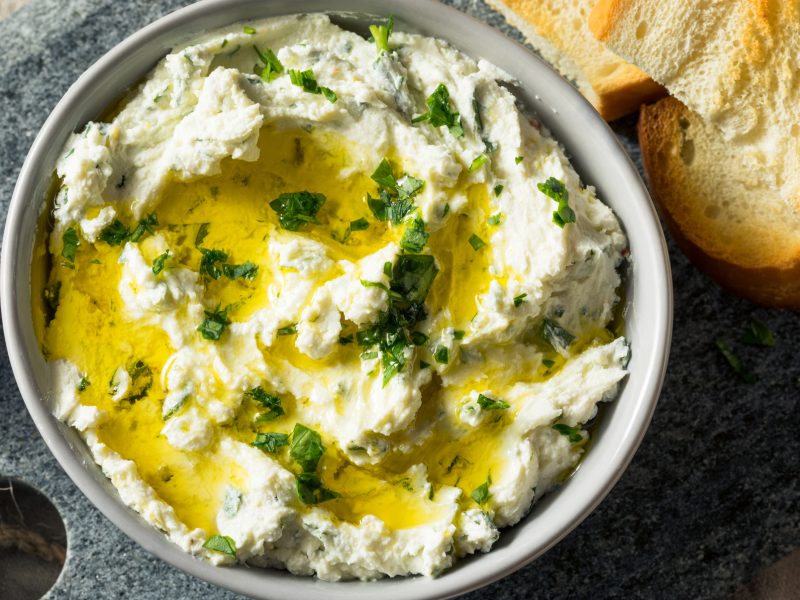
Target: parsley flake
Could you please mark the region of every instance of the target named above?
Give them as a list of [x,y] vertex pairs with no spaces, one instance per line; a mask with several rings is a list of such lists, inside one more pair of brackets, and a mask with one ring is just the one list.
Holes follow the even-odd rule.
[[426,100],[426,104],[428,108],[428,112],[413,118],[412,123],[424,122],[427,121],[431,126],[436,127],[447,126],[451,134],[455,137],[463,137],[464,132],[459,112],[452,110],[450,103],[450,96],[447,87],[441,82]]
[[436,362],[442,364],[448,364],[449,360],[449,349],[445,346],[441,345],[436,348],[433,357]]
[[502,184],[499,184],[495,185],[494,190],[493,190],[496,197],[499,197],[503,190],[504,190],[504,186]]
[[302,226],[307,223],[317,224],[316,214],[325,202],[326,198],[323,194],[304,191],[284,193],[269,203],[270,207],[277,213],[281,227],[290,231],[297,231]]
[[562,228],[568,223],[574,223],[576,219],[576,215],[568,203],[569,195],[564,183],[554,177],[550,177],[545,182],[537,184],[537,188],[544,194],[553,200],[557,202],[558,206],[556,210],[553,214],[553,222],[557,225]]
[[370,177],[379,185],[379,198],[374,198],[367,194],[367,204],[376,218],[383,221],[389,220],[396,225],[400,224],[415,208],[413,198],[421,189],[425,185],[423,181],[408,175],[399,178],[395,177],[390,164],[385,157]]
[[258,433],[255,440],[250,444],[253,446],[267,453],[275,453],[280,447],[289,446],[289,434],[273,432],[269,432],[267,433]]
[[416,253],[421,252],[431,235],[425,231],[425,222],[420,218],[416,218],[407,225],[400,243],[401,248],[405,251]]
[[746,344],[767,347],[771,347],[775,345],[775,339],[773,334],[767,326],[767,325],[756,319],[752,318],[748,328],[742,337],[741,341]]
[[559,433],[567,437],[570,443],[575,444],[580,443],[583,439],[581,432],[582,430],[580,426],[571,426],[561,423],[556,423],[551,427]]
[[741,361],[733,352],[725,341],[721,339],[718,339],[714,341],[717,348],[734,371],[744,383],[751,384],[755,383],[758,379],[758,377],[745,368]]
[[271,421],[285,414],[281,400],[278,396],[268,393],[262,387],[258,386],[245,392],[245,397],[253,400],[258,403],[261,407],[266,408],[266,412],[259,413],[256,419],[259,423]]
[[166,251],[154,259],[152,266],[152,271],[154,275],[158,275],[160,273],[164,270],[166,261],[171,255],[169,250]]
[[483,241],[480,237],[473,233],[468,240],[469,244],[472,246],[473,250],[477,251],[486,246],[486,242]]
[[468,173],[473,173],[479,169],[487,162],[488,158],[485,154],[480,154],[472,161],[468,168]]
[[289,335],[293,335],[297,333],[297,328],[296,324],[292,324],[287,326],[279,328],[277,331],[277,335],[282,336]]
[[255,35],[256,33],[256,29],[250,26],[244,26],[243,28],[243,32],[249,35]]
[[477,400],[478,405],[484,410],[504,410],[510,408],[510,404],[504,401],[498,400],[493,399],[488,397],[483,394],[479,394]]
[[203,547],[207,549],[225,554],[235,558],[236,556],[236,548],[234,540],[230,536],[213,535],[204,542]]
[[319,86],[315,78],[313,71],[309,69],[302,71],[291,69],[288,72],[291,83],[297,86],[302,87],[304,91],[314,94],[321,94],[329,101],[334,104],[337,100],[337,95],[330,88]]
[[490,216],[487,220],[487,223],[490,225],[495,226],[499,225],[502,221],[503,215],[502,213],[494,213],[496,214]]
[[80,245],[80,241],[77,232],[72,226],[63,233],[62,240],[63,245],[61,255],[65,259],[71,263],[74,263],[77,249]]
[[230,305],[223,309],[218,307],[211,311],[204,311],[206,317],[197,329],[201,334],[204,339],[212,341],[218,341],[221,337],[226,327],[230,322],[227,317]]
[[527,293],[523,293],[513,298],[513,303],[515,307],[519,307],[525,300],[526,296],[527,298]]
[[487,480],[482,484],[476,488],[471,492],[470,496],[476,503],[480,505],[484,505],[491,498],[491,494],[489,490],[489,486],[491,485],[491,476],[487,474]]

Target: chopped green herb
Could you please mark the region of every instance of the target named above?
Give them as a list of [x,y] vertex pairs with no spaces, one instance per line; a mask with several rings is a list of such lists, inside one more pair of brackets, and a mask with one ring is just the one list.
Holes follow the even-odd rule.
[[81,392],[86,390],[91,384],[90,380],[85,376],[83,376],[80,381],[78,386],[78,390]]
[[289,434],[273,432],[269,432],[267,433],[258,433],[255,440],[250,444],[253,446],[260,449],[265,452],[270,453],[275,453],[280,447],[289,446]]
[[259,422],[265,422],[273,420],[285,414],[281,400],[278,396],[268,393],[262,387],[258,386],[245,392],[245,397],[252,399],[268,411],[260,413],[257,418]]
[[352,343],[353,341],[353,335],[346,335],[348,336],[343,336],[339,338],[339,344],[342,345],[347,345]]
[[542,361],[543,366],[544,366],[549,369],[553,367],[555,365],[555,361],[551,359],[544,358]]
[[208,235],[210,223],[201,223],[196,234],[194,243],[196,247],[201,246],[205,238]]
[[228,260],[228,255],[225,251],[214,249],[198,248],[202,255],[199,267],[200,274],[207,276],[217,281],[224,273],[224,263]]
[[304,504],[313,505],[321,503],[339,497],[339,494],[322,486],[321,480],[317,474],[312,472],[304,472],[296,476],[296,486],[298,497]]
[[393,274],[393,266],[391,262],[387,260],[384,264],[383,269],[384,274],[390,279],[392,278]]
[[290,231],[297,231],[306,223],[317,223],[316,214],[325,202],[326,198],[323,194],[304,191],[284,193],[270,202],[270,206],[278,215],[281,227]]
[[228,39],[226,38],[224,38],[222,43],[220,47],[220,49],[222,49],[226,47],[228,43]]
[[373,360],[377,358],[378,358],[379,353],[376,351],[366,351],[361,353],[360,358],[365,361],[368,360]]
[[767,347],[771,347],[775,345],[775,339],[773,334],[767,326],[757,319],[753,318],[743,336],[741,341],[746,344]]
[[557,202],[558,206],[556,210],[553,214],[553,222],[562,228],[568,223],[575,223],[576,216],[574,212],[568,204],[569,195],[564,183],[554,177],[550,177],[545,182],[537,184],[537,188],[544,194]]
[[293,429],[290,453],[291,458],[299,464],[304,472],[314,472],[325,451],[320,435],[316,432],[298,422]]
[[381,54],[390,52],[389,44],[388,41],[393,29],[393,16],[390,15],[387,21],[386,25],[378,25],[374,24],[370,25],[369,29],[375,42],[378,51]]
[[230,279],[242,279],[253,280],[257,274],[258,270],[258,266],[249,261],[247,261],[241,265],[229,264],[223,265],[223,271],[226,277]]
[[236,556],[236,548],[234,540],[231,537],[219,535],[213,535],[204,542],[203,547],[207,549],[225,554],[235,558]]
[[449,360],[449,351],[447,347],[440,345],[436,349],[434,353],[434,359],[437,363],[444,364],[448,364]]
[[717,348],[740,379],[744,382],[750,384],[755,383],[758,379],[756,375],[755,375],[745,368],[739,358],[735,355],[726,342],[721,339],[714,340]]
[[515,307],[519,307],[525,300],[526,296],[527,298],[527,293],[523,293],[513,298],[513,303]]
[[473,490],[470,495],[475,502],[480,505],[484,505],[490,499],[491,495],[489,488],[491,481],[491,476],[487,474],[487,480],[482,484]]
[[256,29],[250,26],[244,26],[243,28],[243,32],[250,35],[255,35],[256,33]]
[[450,207],[449,203],[446,203],[443,208],[442,214],[442,218],[446,217],[449,213],[450,211]]
[[63,245],[61,255],[65,259],[71,263],[74,263],[77,249],[80,245],[80,241],[77,232],[72,226],[63,233],[62,240]]
[[337,95],[330,88],[319,86],[311,69],[302,71],[290,69],[288,72],[292,84],[303,88],[306,92],[314,94],[321,94],[332,103],[336,103]]
[[480,237],[473,233],[468,240],[469,243],[475,251],[479,250],[487,244]]
[[582,431],[580,426],[574,426],[574,427],[561,423],[557,423],[551,426],[556,431],[564,436],[568,437],[569,442],[573,444],[579,443],[584,439],[580,432]]
[[152,385],[153,381],[152,369],[141,360],[136,360],[126,369],[130,378],[129,389],[128,394],[122,399],[133,403],[147,396]]
[[422,370],[426,369],[430,367],[430,364],[425,361],[421,360],[420,359],[419,365],[419,369]]
[[421,346],[425,344],[429,339],[427,335],[422,332],[418,331],[411,332],[411,342],[416,346]]
[[224,332],[225,328],[230,322],[227,317],[230,306],[224,309],[220,309],[218,305],[213,311],[204,311],[206,317],[200,325],[198,329],[204,339],[214,341],[219,340]]
[[277,335],[281,336],[288,335],[293,335],[297,333],[297,328],[296,324],[292,324],[284,327],[279,328],[277,331]]
[[159,223],[155,213],[151,213],[137,223],[137,227],[130,233],[129,239],[133,242],[137,242],[146,234],[153,234],[155,225],[156,227]]
[[153,262],[152,267],[152,271],[154,275],[158,275],[160,273],[164,270],[166,261],[171,255],[169,250],[167,250],[157,257]]
[[522,156],[516,156],[515,158],[515,162],[516,164],[520,164],[524,159],[524,157]]
[[405,251],[415,253],[421,252],[431,235],[425,231],[425,222],[419,217],[412,220],[406,227],[400,243],[401,248]]
[[453,334],[454,339],[458,340],[462,340],[463,339],[465,335],[465,331],[461,330],[455,330],[454,329]]
[[350,221],[349,227],[351,231],[361,231],[369,229],[369,222],[363,217],[356,220]]
[[485,154],[480,154],[472,161],[468,168],[468,172],[473,173],[479,169],[487,162],[488,158]]
[[556,350],[562,352],[566,351],[575,340],[575,336],[550,319],[545,319],[542,324],[542,335],[547,342]]
[[274,80],[284,71],[284,67],[273,51],[269,48],[267,48],[262,52],[257,46],[253,46],[255,52],[263,65],[260,70],[260,78],[268,83]]
[[407,174],[398,180],[394,175],[388,160],[384,158],[373,173],[372,178],[379,186],[379,198],[374,198],[367,194],[367,202],[370,209],[378,220],[388,220],[397,225],[401,223],[409,213],[415,209],[413,198],[423,186],[424,182]]
[[484,410],[502,410],[510,408],[510,404],[504,401],[498,400],[493,399],[488,397],[483,394],[479,394],[477,400],[478,405]]
[[[166,421],[177,413],[186,403],[190,396],[189,394],[186,394],[171,406],[168,408],[162,405],[162,419]],[[166,411],[164,412],[165,407]]]
[[502,221],[503,216],[502,213],[494,213],[496,214],[490,216],[487,220],[488,224],[494,226],[495,226],[499,225]]
[[504,186],[501,184],[497,184],[494,188],[494,193],[496,197],[499,197],[503,190],[504,190]]
[[412,123],[428,121],[432,127],[436,127],[447,126],[451,134],[455,137],[463,137],[464,132],[459,112],[452,110],[450,103],[450,96],[447,87],[442,82],[426,100],[428,112],[413,118]]

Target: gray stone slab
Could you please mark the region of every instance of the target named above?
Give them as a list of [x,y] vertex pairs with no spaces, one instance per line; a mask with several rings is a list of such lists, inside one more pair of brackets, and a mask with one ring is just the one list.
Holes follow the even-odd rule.
[[[672,357],[660,403],[647,436],[626,474],[600,507],[559,545],[529,566],[491,586],[465,597],[475,599],[639,597],[656,598],[724,598],[763,568],[800,546],[798,402],[800,395],[800,363],[795,345],[800,337],[800,314],[764,309],[727,295],[688,264],[685,258],[670,244],[675,290],[675,324]],[[4,218],[14,183],[32,139],[59,98],[84,69],[125,36],[183,3],[179,0],[36,0],[0,25],[0,217]],[[67,524],[69,547],[64,574],[51,592],[52,598],[233,598],[237,597],[177,571],[130,541],[91,505],[56,464],[29,417],[12,378],[4,343],[0,347],[0,474],[17,476],[39,488],[55,502]],[[714,338],[725,337],[760,378],[755,386],[741,383],[713,347]],[[773,350],[746,347],[736,341],[753,315],[775,330],[778,344]],[[454,0],[449,3],[496,26],[519,41],[520,35],[480,0]],[[615,123],[614,129],[639,166],[634,118]]]

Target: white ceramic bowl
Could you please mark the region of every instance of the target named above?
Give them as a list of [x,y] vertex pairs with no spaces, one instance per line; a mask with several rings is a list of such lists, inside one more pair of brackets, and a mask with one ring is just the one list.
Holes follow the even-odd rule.
[[[39,133],[22,168],[9,209],[0,276],[5,335],[12,367],[24,400],[43,438],[72,480],[109,519],[150,552],[193,575],[229,589],[258,598],[346,599],[373,598],[436,598],[453,596],[492,582],[535,559],[577,526],[601,501],[623,473],[643,437],[657,401],[667,362],[672,320],[672,293],[667,250],[655,211],[636,170],[614,136],[592,107],[565,81],[531,53],[492,28],[432,0],[274,0],[206,0],[166,16],[129,37],[91,66],[64,95]],[[572,479],[537,503],[530,515],[515,527],[505,530],[492,552],[468,558],[436,579],[416,577],[364,582],[328,583],[283,572],[242,567],[218,568],[184,553],[123,503],[109,481],[104,477],[76,432],[54,419],[41,397],[51,383],[32,328],[30,275],[36,223],[58,154],[68,135],[102,112],[121,92],[141,78],[172,46],[201,32],[240,21],[294,13],[332,10],[339,24],[360,31],[377,16],[395,15],[396,28],[443,38],[472,57],[488,59],[520,80],[516,93],[531,114],[535,114],[566,149],[584,182],[596,186],[600,198],[613,208],[627,231],[633,260],[627,284],[626,333],[632,344],[630,373],[619,397],[605,410],[595,430],[593,445]]]

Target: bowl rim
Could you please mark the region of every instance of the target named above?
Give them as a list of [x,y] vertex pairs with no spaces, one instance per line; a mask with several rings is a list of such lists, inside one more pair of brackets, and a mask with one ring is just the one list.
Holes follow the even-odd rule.
[[[22,396],[36,426],[53,455],[80,490],[117,527],[151,553],[190,574],[230,590],[259,597],[294,598],[300,591],[304,598],[368,598],[379,592],[387,600],[394,598],[449,598],[488,584],[524,566],[548,550],[582,522],[608,494],[628,466],[650,423],[661,389],[668,361],[672,327],[672,284],[667,247],[655,209],[637,170],[611,130],[585,99],[543,61],[495,28],[434,0],[406,0],[401,4],[385,0],[338,0],[335,4],[321,0],[276,0],[270,3],[257,0],[203,0],[165,15],[124,39],[83,72],[53,109],[32,144],[19,175],[8,210],[0,268],[0,302],[10,363]],[[592,493],[573,502],[569,514],[561,515],[542,539],[518,543],[514,553],[496,549],[473,560],[471,569],[454,567],[437,579],[415,577],[363,582],[331,583],[278,571],[237,567],[219,568],[186,553],[111,494],[98,478],[97,464],[85,465],[64,435],[64,427],[50,412],[35,381],[30,355],[25,354],[25,336],[30,334],[30,303],[20,302],[20,285],[27,285],[30,293],[30,279],[20,283],[17,273],[29,273],[31,248],[22,248],[22,235],[30,210],[26,204],[40,182],[45,164],[45,154],[65,120],[80,126],[74,118],[83,99],[134,51],[170,41],[162,55],[181,38],[174,32],[192,29],[196,33],[246,20],[238,13],[256,15],[252,20],[304,12],[395,14],[398,20],[417,24],[425,18],[447,23],[459,31],[469,31],[496,46],[486,51],[510,65],[514,61],[535,73],[544,86],[554,86],[566,104],[548,106],[554,114],[560,110],[577,115],[587,135],[599,143],[598,152],[604,151],[628,193],[638,199],[637,236],[650,242],[634,249],[633,283],[645,276],[653,289],[654,305],[648,308],[653,339],[647,350],[637,394],[638,400],[602,476],[594,475],[600,483],[587,484]],[[461,50],[461,44],[438,31],[431,34],[447,40]],[[536,505],[550,504],[557,493],[551,493]],[[511,531],[523,526],[504,529],[499,546]],[[139,78],[128,76],[128,86]],[[552,134],[563,146],[562,137]],[[214,26],[197,26],[212,21]],[[473,51],[464,53],[479,59]]]

